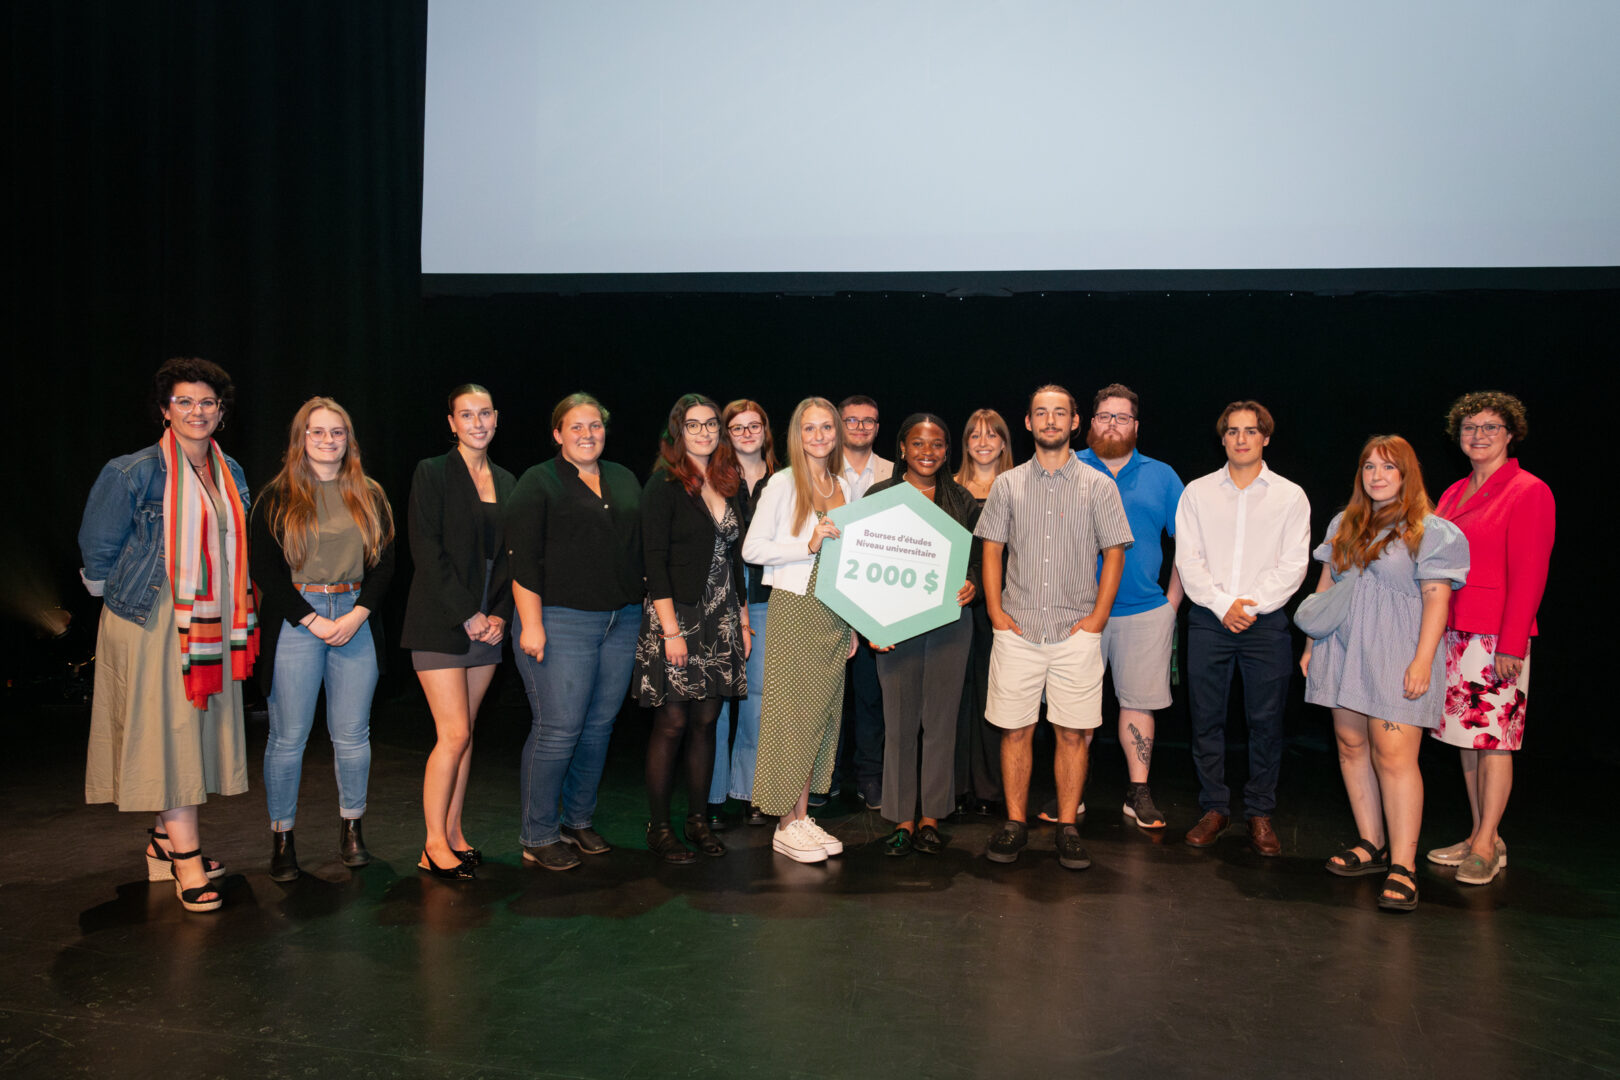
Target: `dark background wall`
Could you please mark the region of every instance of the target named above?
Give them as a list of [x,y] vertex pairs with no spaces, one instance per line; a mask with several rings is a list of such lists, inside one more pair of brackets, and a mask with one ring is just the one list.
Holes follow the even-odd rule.
[[[350,407],[369,467],[403,509],[413,462],[448,446],[441,401],[447,387],[470,378],[491,386],[503,415],[495,457],[517,471],[549,453],[548,413],[563,393],[589,388],[615,412],[608,455],[644,473],[670,401],[687,390],[760,399],[779,426],[801,396],[871,393],[883,406],[885,455],[904,413],[927,408],[957,423],[981,404],[999,408],[1017,429],[1029,388],[1055,379],[1083,396],[1117,378],[1144,394],[1142,447],[1190,478],[1221,463],[1211,424],[1225,401],[1253,395],[1271,406],[1280,425],[1267,459],[1311,494],[1316,534],[1348,494],[1356,452],[1367,433],[1398,431],[1415,442],[1434,493],[1463,473],[1464,460],[1440,432],[1445,408],[1459,392],[1492,386],[1518,393],[1529,405],[1533,432],[1521,459],[1560,496],[1560,535],[1535,663],[1537,750],[1614,756],[1606,733],[1585,722],[1575,694],[1601,653],[1585,582],[1606,515],[1577,479],[1605,462],[1593,433],[1608,416],[1616,291],[1544,287],[1532,271],[1517,290],[1318,294],[1286,291],[1052,292],[996,297],[887,292],[820,295],[600,293],[422,297],[418,263],[425,3],[20,5],[6,9],[12,159],[10,332],[21,496],[0,526],[8,608],[56,600],[88,621],[96,610],[77,587],[75,533],[81,503],[102,461],[154,441],[149,374],[168,355],[204,354],[234,373],[240,402],[221,439],[258,486],[275,472],[291,413],[311,393],[331,394]],[[1294,725],[1322,725],[1322,716],[1300,707]],[[24,638],[9,615],[7,644]],[[395,666],[392,690],[411,690]]]

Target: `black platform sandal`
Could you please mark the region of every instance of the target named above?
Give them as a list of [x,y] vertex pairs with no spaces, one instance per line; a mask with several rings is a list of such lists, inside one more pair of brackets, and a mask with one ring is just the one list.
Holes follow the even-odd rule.
[[[203,913],[219,909],[223,903],[223,896],[218,886],[211,883],[188,889],[182,887],[178,874],[173,877],[176,894],[182,905],[187,911]],[[170,864],[201,857],[200,849],[189,852],[169,854]],[[215,898],[211,900],[200,899],[211,893]]]
[[[1388,847],[1376,847],[1368,840],[1360,837],[1355,844],[1327,860],[1323,866],[1329,873],[1342,877],[1355,877],[1388,872],[1392,869],[1389,858]],[[1363,858],[1363,852],[1370,853],[1371,858]]]
[[681,865],[690,864],[696,861],[697,854],[686,848],[675,834],[670,824],[666,823],[648,823],[646,837],[648,849],[667,863]]
[[684,832],[687,841],[696,845],[705,856],[720,857],[728,853],[725,845],[715,834],[703,814],[689,814],[685,821]]
[[[1418,891],[1416,885],[1414,872],[1409,868],[1392,863],[1378,899],[1378,906],[1384,910],[1407,912],[1414,910],[1418,905]],[[1396,880],[1396,875],[1406,878],[1410,884]],[[1393,892],[1394,896],[1384,895]]]
[[[150,827],[147,831],[152,838],[145,852],[148,869],[148,882],[168,881],[174,878],[171,857],[159,841],[168,841],[168,835]],[[204,857],[204,867],[206,875],[210,880],[215,880],[226,875],[226,867],[220,862]]]

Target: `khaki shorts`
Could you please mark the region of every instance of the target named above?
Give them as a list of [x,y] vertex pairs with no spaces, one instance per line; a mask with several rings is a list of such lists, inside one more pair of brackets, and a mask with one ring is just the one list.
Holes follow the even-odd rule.
[[1140,711],[1150,711],[1168,707],[1172,700],[1169,679],[1172,644],[1176,629],[1176,610],[1167,603],[1150,611],[1110,618],[1101,636],[1101,653],[1112,677],[1116,695],[1122,708]]
[[1047,700],[1047,719],[1055,725],[1076,730],[1100,727],[1104,665],[1100,646],[1101,635],[1078,629],[1064,641],[1044,645],[1032,643],[1010,630],[994,630],[985,718],[993,725],[1005,729],[1021,729],[1037,722],[1043,689]]

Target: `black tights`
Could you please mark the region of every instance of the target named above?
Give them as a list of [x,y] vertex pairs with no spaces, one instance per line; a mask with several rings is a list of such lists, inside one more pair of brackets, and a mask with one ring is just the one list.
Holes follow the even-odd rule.
[[682,735],[686,735],[685,763],[689,813],[702,813],[706,810],[708,790],[712,779],[716,737],[716,721],[724,700],[712,698],[699,701],[669,701],[655,708],[645,764],[645,778],[652,824],[669,824],[671,798]]

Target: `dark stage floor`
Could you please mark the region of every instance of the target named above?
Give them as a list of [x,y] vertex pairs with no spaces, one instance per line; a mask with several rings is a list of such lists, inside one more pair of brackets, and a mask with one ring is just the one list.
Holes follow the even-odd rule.
[[[418,785],[431,725],[413,694],[378,707],[367,838],[378,862],[354,873],[339,865],[329,747],[311,744],[298,835],[306,875],[288,886],[267,879],[268,835],[257,769],[265,730],[254,726],[254,791],[204,807],[206,849],[230,865],[223,911],[185,914],[167,883],[147,885],[139,851],[149,819],[81,804],[84,710],[40,709],[5,720],[13,741],[2,765],[5,869],[0,908],[7,958],[0,980],[0,1073],[36,1076],[1045,1077],[1049,1076],[1252,1077],[1570,1077],[1620,1074],[1620,864],[1596,839],[1608,770],[1523,765],[1509,818],[1510,867],[1492,887],[1461,888],[1436,868],[1421,867],[1422,907],[1409,917],[1376,912],[1377,878],[1343,881],[1321,871],[1322,859],[1355,835],[1326,742],[1291,744],[1278,819],[1286,855],[1265,861],[1247,852],[1239,827],[1207,853],[1179,843],[1197,813],[1185,746],[1161,744],[1154,788],[1172,828],[1154,838],[1121,821],[1119,748],[1100,742],[1084,834],[1096,865],[1078,874],[1057,867],[1047,828],[1014,867],[982,859],[989,821],[952,822],[944,855],[886,859],[875,842],[886,830],[876,815],[839,805],[821,818],[850,848],[826,865],[800,866],[770,853],[768,828],[732,827],[732,854],[691,867],[664,867],[641,849],[640,724],[622,719],[597,824],[621,849],[564,875],[521,866],[516,839],[516,760],[528,719],[510,685],[480,731],[467,831],[493,861],[470,886],[426,880],[413,869],[421,839]],[[1424,847],[1460,839],[1467,812],[1453,755],[1433,746],[1423,757],[1431,790]]]

